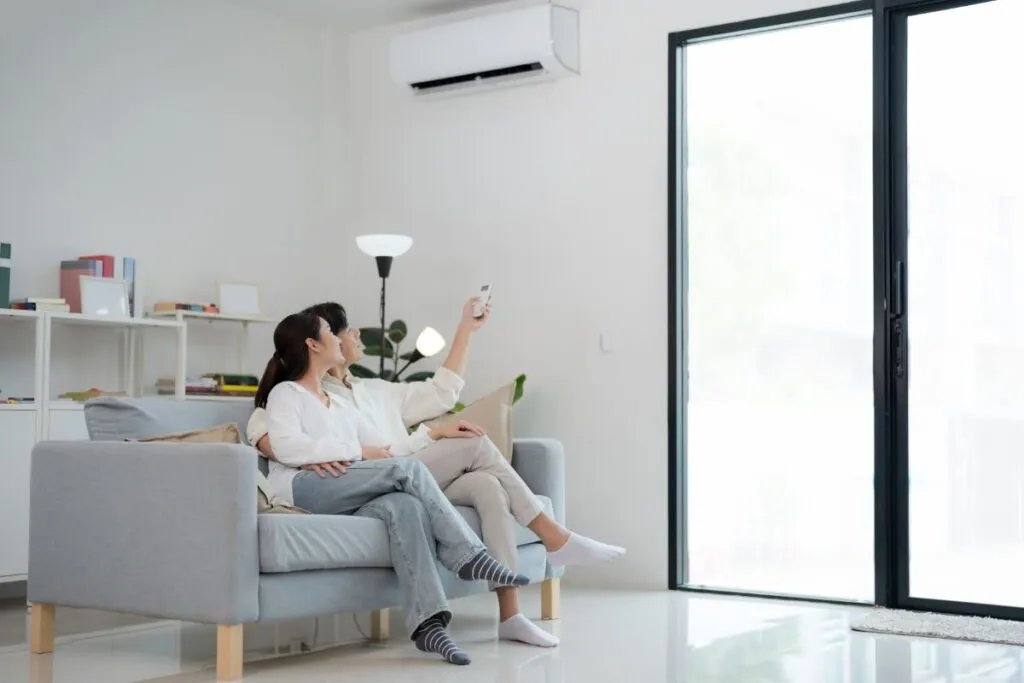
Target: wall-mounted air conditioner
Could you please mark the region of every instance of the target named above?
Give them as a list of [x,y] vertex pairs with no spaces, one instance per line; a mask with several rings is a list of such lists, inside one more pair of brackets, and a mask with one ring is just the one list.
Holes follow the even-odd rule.
[[555,79],[579,73],[579,16],[576,10],[556,5],[543,5],[440,25],[397,36],[392,40],[390,54],[391,74],[395,81],[420,96],[442,93],[469,92],[482,87],[517,85]]

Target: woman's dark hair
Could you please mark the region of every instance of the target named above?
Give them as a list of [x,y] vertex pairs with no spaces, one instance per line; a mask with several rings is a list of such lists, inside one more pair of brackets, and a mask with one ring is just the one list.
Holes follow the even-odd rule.
[[283,382],[297,380],[305,373],[309,365],[309,351],[306,339],[320,339],[321,321],[320,316],[308,309],[301,312],[287,316],[276,327],[273,336],[275,351],[268,363],[260,381],[255,397],[255,405],[259,408],[265,408],[270,394],[274,387]]
[[326,302],[311,306],[306,310],[327,321],[333,334],[337,335],[342,331],[348,329],[349,324],[345,308],[340,304],[333,302]]

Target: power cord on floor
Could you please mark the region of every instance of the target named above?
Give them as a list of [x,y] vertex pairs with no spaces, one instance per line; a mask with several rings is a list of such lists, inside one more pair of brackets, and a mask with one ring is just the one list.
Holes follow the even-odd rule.
[[352,618],[355,626],[357,630],[364,639],[369,640],[371,639],[370,636],[365,633],[362,629],[358,621],[358,615],[353,612]]
[[[319,639],[319,626],[320,618],[316,617],[314,620],[314,630],[311,644],[302,643],[302,650],[306,652],[311,652],[316,650]],[[352,615],[352,619],[356,629],[365,640],[371,640],[371,638],[368,634],[364,632],[358,620],[358,615],[354,613]]]

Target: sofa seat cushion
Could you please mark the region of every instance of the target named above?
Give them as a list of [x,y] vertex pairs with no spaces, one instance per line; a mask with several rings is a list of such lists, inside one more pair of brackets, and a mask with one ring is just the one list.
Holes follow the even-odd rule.
[[[300,571],[361,567],[366,568],[388,568],[392,566],[386,528],[379,520],[361,517],[329,515],[279,515],[259,514],[258,519],[260,567],[261,573],[280,573]],[[463,516],[477,535],[481,535],[480,520],[475,508],[459,506],[455,509]],[[516,524],[517,543],[519,547],[538,542],[538,538],[526,528]],[[551,515],[552,507],[550,499],[539,496],[546,512]]]

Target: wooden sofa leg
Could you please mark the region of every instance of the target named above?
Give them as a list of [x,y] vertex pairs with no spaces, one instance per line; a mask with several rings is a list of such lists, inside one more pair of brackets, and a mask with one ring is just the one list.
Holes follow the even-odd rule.
[[53,652],[55,635],[55,605],[49,604],[35,603],[31,606],[30,619],[30,653],[35,654],[47,654]]
[[235,681],[242,678],[243,666],[243,625],[217,625],[217,681]]
[[384,641],[388,639],[390,635],[389,624],[389,619],[390,613],[389,609],[371,611],[371,640],[376,641]]
[[547,620],[556,620],[561,618],[560,599],[560,578],[549,578],[544,581],[541,586],[541,607],[542,619]]

